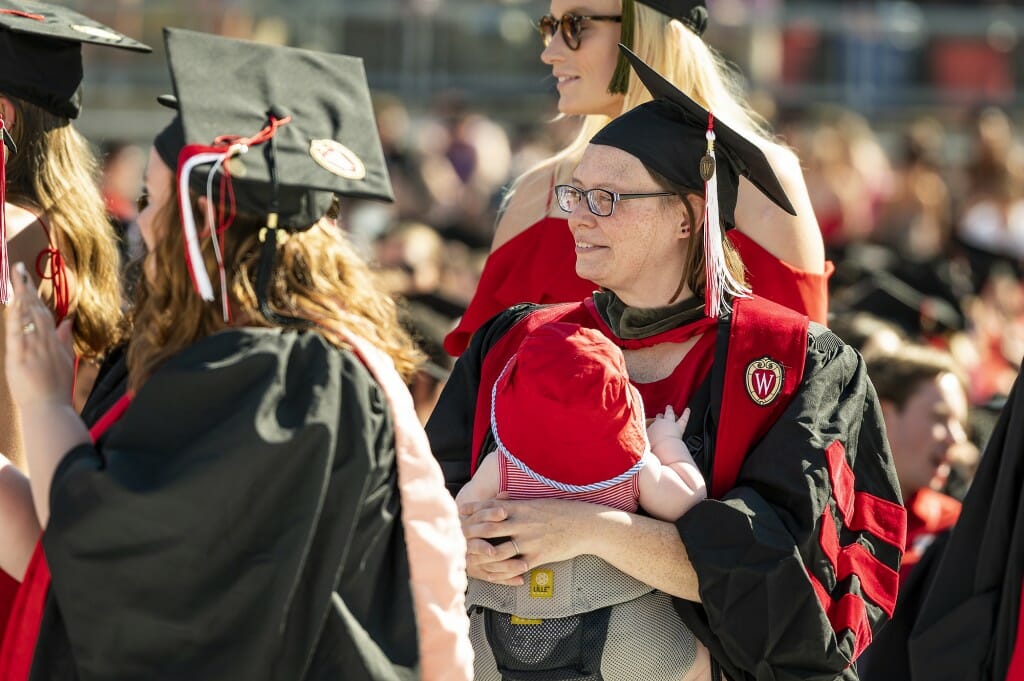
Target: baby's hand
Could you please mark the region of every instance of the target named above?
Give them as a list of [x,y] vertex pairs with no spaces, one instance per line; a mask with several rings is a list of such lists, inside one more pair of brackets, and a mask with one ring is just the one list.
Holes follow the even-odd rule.
[[652,447],[657,443],[669,438],[674,439],[681,439],[689,418],[690,412],[689,408],[684,409],[683,413],[677,420],[672,405],[667,405],[664,414],[658,414],[648,428],[648,437],[651,443]]

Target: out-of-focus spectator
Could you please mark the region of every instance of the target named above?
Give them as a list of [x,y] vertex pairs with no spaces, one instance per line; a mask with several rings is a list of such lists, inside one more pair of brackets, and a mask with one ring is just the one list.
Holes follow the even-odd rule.
[[893,187],[881,214],[875,236],[876,241],[892,248],[903,258],[921,262],[948,255],[951,249],[952,223],[952,194],[944,174],[943,152],[944,128],[935,117],[924,117],[913,122],[903,136],[901,158],[894,168]]
[[508,137],[503,128],[488,117],[467,108],[460,93],[445,93],[437,102],[437,115],[420,129],[418,147],[422,156],[422,178],[429,192],[430,206],[427,218],[447,238],[463,241],[473,248],[486,248],[490,242],[496,216],[497,194],[510,175],[511,149]]
[[875,356],[869,364],[868,371],[879,397],[897,475],[908,514],[908,530],[906,548],[900,570],[901,580],[905,580],[935,535],[954,524],[959,513],[960,502],[938,491],[945,483],[956,447],[967,443],[966,431],[968,411],[966,383],[951,355],[938,349],[905,343],[894,352]]
[[892,171],[888,158],[867,122],[858,114],[844,109],[826,113],[818,124],[797,143],[801,156],[807,160],[806,176],[810,195],[828,252],[835,258],[847,244],[868,238],[874,231],[880,209],[892,184]]
[[978,359],[970,371],[972,403],[983,403],[998,395],[1007,395],[1020,367],[1020,359],[1024,354],[1024,287],[1016,274],[1006,265],[993,267],[977,296],[972,296],[964,301],[964,309],[969,323],[969,333]]
[[965,432],[968,409],[964,381],[951,355],[933,348],[912,344],[905,344],[892,353],[875,357],[868,362],[869,375],[877,390],[899,482],[908,516],[906,548],[900,568],[900,590],[892,620],[874,639],[857,663],[861,681],[906,681],[910,679],[907,643],[943,547],[960,513],[961,502],[936,490],[944,484],[952,460],[973,446],[967,440]]
[[1005,111],[990,106],[979,113],[971,131],[972,155],[966,167],[966,192],[957,228],[958,237],[968,247],[976,290],[982,288],[993,266],[999,262],[1013,267],[1018,276],[1022,273],[1021,263],[1024,259],[1024,148],[1016,139],[1011,122]]
[[448,247],[436,230],[422,223],[408,222],[401,225],[378,240],[376,244],[376,256],[378,271],[386,288],[399,299],[400,320],[427,358],[409,383],[418,415],[422,423],[426,422],[447,379],[454,360],[443,350],[443,338],[466,308],[445,294],[442,285],[448,264]]
[[122,256],[125,261],[132,259],[141,254],[144,247],[135,220],[137,213],[137,203],[141,190],[141,179],[145,166],[145,153],[141,147],[124,140],[109,140],[101,145],[101,192],[109,215],[119,238]]

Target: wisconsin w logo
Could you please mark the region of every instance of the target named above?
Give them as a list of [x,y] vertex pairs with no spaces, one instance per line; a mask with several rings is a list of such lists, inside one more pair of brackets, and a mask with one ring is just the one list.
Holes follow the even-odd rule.
[[784,370],[779,363],[766,356],[748,363],[745,375],[747,393],[754,402],[761,406],[767,405],[776,399],[781,389],[784,378]]

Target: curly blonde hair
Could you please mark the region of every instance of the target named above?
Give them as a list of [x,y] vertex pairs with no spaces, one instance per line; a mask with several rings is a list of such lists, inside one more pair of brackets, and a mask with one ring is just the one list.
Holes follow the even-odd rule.
[[108,217],[98,186],[98,163],[87,142],[72,126],[69,119],[55,115],[29,102],[6,95],[0,95],[9,100],[17,113],[9,130],[19,151],[8,159],[6,171],[7,201],[43,216],[54,248],[59,251],[72,275],[73,284],[69,293],[69,313],[74,315],[73,334],[75,353],[86,359],[99,359],[121,339],[123,320],[119,254],[116,235]]
[[[278,247],[277,262],[268,297],[271,308],[278,314],[307,320],[315,331],[337,347],[347,347],[337,330],[344,329],[360,336],[389,354],[403,378],[409,380],[424,359],[399,323],[395,302],[384,293],[368,265],[355,253],[337,224],[337,199],[328,214],[306,231],[291,233]],[[173,199],[156,214],[154,221],[159,238],[156,248],[147,256],[149,269],[139,282],[132,319],[134,331],[128,347],[129,385],[136,391],[166,360],[197,341],[228,326],[223,320],[220,305],[203,301],[195,291],[187,269],[177,201]],[[225,261],[230,301],[236,319],[249,326],[276,327],[260,313],[255,289],[260,247],[258,233],[266,219],[239,214],[225,234]],[[213,281],[217,281],[212,244],[208,238],[203,243],[204,260]],[[195,214],[201,214],[193,196]]]

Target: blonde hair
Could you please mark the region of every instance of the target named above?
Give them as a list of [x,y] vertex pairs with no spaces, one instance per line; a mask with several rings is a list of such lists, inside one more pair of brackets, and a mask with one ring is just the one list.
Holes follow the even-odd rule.
[[19,151],[9,158],[6,169],[7,201],[40,213],[48,229],[52,247],[58,250],[73,274],[69,300],[69,312],[74,314],[73,333],[75,353],[84,358],[98,359],[121,338],[121,325],[123,321],[119,256],[116,237],[98,188],[98,164],[86,141],[72,126],[67,118],[60,117],[26,101],[5,95],[17,112],[10,131]]
[[[766,122],[746,104],[740,74],[722,56],[682,23],[634,0],[635,4],[635,24],[633,32],[633,51],[656,71],[716,116],[753,141],[773,141]],[[566,148],[532,168],[514,182],[505,198],[506,202],[524,178],[540,168],[551,166],[558,176],[576,165],[591,138],[613,119],[600,113],[584,116],[579,134]],[[653,99],[634,72],[630,69],[628,89],[619,115]]]
[[[336,223],[337,201],[327,215],[306,231],[289,234],[287,240],[278,246],[277,261],[267,300],[276,313],[309,321],[313,330],[338,347],[346,347],[338,330],[347,329],[385,351],[393,360],[400,374],[408,381],[423,358],[406,332],[399,326],[395,302],[383,293],[369,267],[352,249]],[[203,301],[195,291],[187,270],[177,202],[173,199],[154,216],[159,241],[149,256],[150,273],[139,281],[133,318],[134,331],[128,347],[129,386],[137,391],[165,360],[201,339],[226,327],[219,304]],[[265,219],[239,215],[225,234],[225,257],[229,295],[235,316],[251,326],[274,327],[260,312],[255,289],[260,246],[257,234]],[[204,259],[212,280],[217,281],[211,240],[206,239],[203,246]]]

